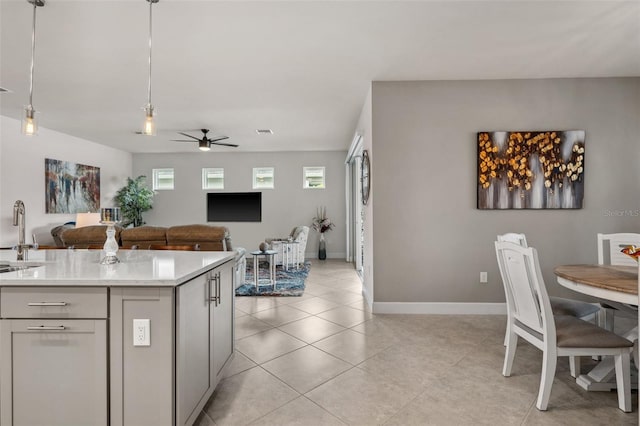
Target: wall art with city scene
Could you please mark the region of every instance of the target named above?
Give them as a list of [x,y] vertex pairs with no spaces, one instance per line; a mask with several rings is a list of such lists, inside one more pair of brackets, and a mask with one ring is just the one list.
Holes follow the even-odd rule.
[[99,211],[100,205],[100,168],[76,163],[51,159],[45,159],[45,195],[46,213],[82,213]]
[[477,167],[477,209],[581,209],[583,204],[584,186],[585,131],[579,130],[565,131],[506,131],[478,132],[477,137],[478,150]]

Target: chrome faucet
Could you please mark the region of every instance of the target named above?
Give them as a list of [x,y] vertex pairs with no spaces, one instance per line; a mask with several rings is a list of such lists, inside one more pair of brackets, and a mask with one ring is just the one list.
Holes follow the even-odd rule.
[[18,233],[19,231],[17,250],[17,260],[27,260],[28,256],[28,251],[29,245],[25,244],[25,208],[24,204],[21,200],[17,200],[14,204],[13,209],[13,226],[18,226]]

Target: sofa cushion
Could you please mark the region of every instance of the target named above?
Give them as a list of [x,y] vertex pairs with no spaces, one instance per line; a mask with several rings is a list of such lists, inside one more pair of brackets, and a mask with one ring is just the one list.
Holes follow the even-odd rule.
[[195,224],[191,225],[175,226],[168,228],[166,233],[168,246],[169,245],[199,244],[202,251],[216,251],[231,250],[229,236],[229,232],[226,227]]
[[[86,248],[90,246],[100,246],[105,244],[107,225],[94,225],[80,228],[73,228],[64,230],[61,234],[60,237],[65,247]],[[116,233],[115,238],[118,243],[120,242],[120,235],[122,228],[116,225],[115,228]]]
[[166,236],[167,228],[163,227],[147,226],[123,229],[120,235],[122,247],[129,248],[133,246],[136,246],[141,249],[146,249],[151,245],[167,245]]

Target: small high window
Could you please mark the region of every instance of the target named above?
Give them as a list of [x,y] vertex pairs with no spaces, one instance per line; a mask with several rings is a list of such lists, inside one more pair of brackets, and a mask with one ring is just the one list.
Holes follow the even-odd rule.
[[153,190],[174,190],[174,168],[164,168],[162,169],[152,169],[153,179]]
[[219,190],[224,189],[224,168],[202,168],[202,189],[207,190]]
[[274,189],[274,167],[261,167],[259,168],[253,168],[253,189]]
[[303,188],[308,189],[325,189],[325,167],[303,167]]

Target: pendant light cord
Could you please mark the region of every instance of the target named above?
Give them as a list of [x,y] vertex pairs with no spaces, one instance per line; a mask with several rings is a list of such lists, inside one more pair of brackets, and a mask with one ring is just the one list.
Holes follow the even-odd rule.
[[37,1],[33,1],[33,15],[32,38],[31,60],[30,77],[30,85],[29,102],[29,106],[32,110],[33,87],[34,65],[35,50],[36,32],[36,17]]
[[152,63],[152,9],[153,1],[148,0],[150,5],[149,10],[149,68],[148,91],[148,106],[151,106],[151,91],[152,85],[151,87]]

